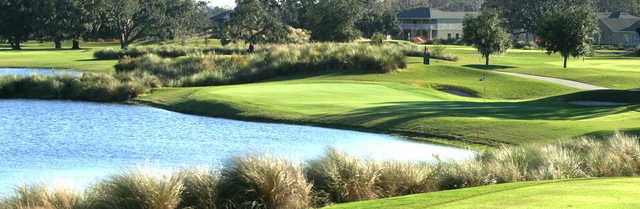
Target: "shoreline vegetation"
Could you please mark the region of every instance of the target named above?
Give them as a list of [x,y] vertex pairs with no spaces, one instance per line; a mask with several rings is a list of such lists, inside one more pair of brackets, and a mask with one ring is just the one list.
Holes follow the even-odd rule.
[[538,146],[520,146],[504,147],[480,153],[467,160],[424,162],[420,161],[402,162],[357,158],[330,148],[321,157],[301,163],[295,163],[280,157],[265,155],[248,155],[229,159],[220,170],[186,169],[169,174],[162,175],[146,170],[132,170],[110,176],[95,183],[83,191],[75,191],[61,187],[51,187],[45,182],[37,184],[17,186],[14,194],[0,200],[0,208],[7,209],[32,208],[57,209],[106,208],[149,208],[160,209],[205,208],[297,208],[320,207],[340,203],[376,199],[406,195],[514,182],[603,177],[640,176],[640,142],[638,138],[620,133],[616,133],[605,139],[576,138]]
[[[125,102],[153,88],[164,87],[177,87],[204,86],[249,83],[302,72],[317,71],[329,69],[340,71],[357,71],[362,70],[366,73],[380,73],[391,72],[407,66],[406,58],[399,49],[391,47],[382,47],[358,44],[343,44],[321,43],[317,44],[273,46],[267,51],[246,56],[192,55],[175,59],[163,58],[155,54],[171,57],[176,56],[182,56],[187,49],[182,47],[166,48],[144,48],[133,48],[127,52],[135,51],[139,58],[130,58],[126,56],[115,66],[117,73],[105,73],[97,75],[86,74],[80,77],[66,76],[42,76],[36,75],[24,76],[6,76],[0,77],[0,98],[21,98],[64,99],[109,102]],[[95,53],[102,57],[120,57],[120,50],[110,49],[103,49]]]

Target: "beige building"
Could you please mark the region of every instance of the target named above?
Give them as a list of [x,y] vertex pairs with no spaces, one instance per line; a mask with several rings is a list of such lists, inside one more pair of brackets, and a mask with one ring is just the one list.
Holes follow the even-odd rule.
[[398,19],[401,25],[403,31],[401,37],[396,37],[405,40],[412,40],[417,37],[419,37],[424,40],[449,39],[458,39],[462,37],[462,24],[463,20],[466,15],[476,15],[479,13],[473,12],[450,12],[429,8],[415,8],[402,12],[398,14]]

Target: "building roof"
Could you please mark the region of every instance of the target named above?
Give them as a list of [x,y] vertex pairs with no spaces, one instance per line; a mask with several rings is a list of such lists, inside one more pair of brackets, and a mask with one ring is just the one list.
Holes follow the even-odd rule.
[[477,15],[477,12],[452,12],[437,10],[439,9],[426,8],[416,8],[405,11],[398,14],[398,19],[463,19],[467,15]]
[[626,13],[620,12],[614,12],[610,13],[598,13],[598,17],[601,22],[614,32],[635,32],[636,28],[640,27],[640,17],[634,16]]

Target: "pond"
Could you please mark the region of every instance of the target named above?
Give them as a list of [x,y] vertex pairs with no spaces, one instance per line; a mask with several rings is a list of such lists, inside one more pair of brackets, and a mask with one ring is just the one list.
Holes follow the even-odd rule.
[[54,75],[52,74],[61,75],[65,74],[76,75],[80,75],[84,72],[72,71],[63,70],[43,69],[33,69],[13,68],[0,68],[0,76],[13,75],[23,76],[32,75]]
[[76,187],[83,187],[92,182],[127,169],[139,167],[167,170],[196,166],[214,168],[219,167],[230,157],[253,153],[267,153],[300,161],[318,157],[328,146],[355,155],[381,159],[418,160],[432,160],[434,153],[445,159],[457,159],[469,157],[473,152],[461,149],[413,142],[386,135],[304,126],[249,122],[221,119],[183,114],[150,107],[80,102],[10,99],[0,101],[0,176],[0,193],[7,193],[18,184],[38,182],[72,184]]

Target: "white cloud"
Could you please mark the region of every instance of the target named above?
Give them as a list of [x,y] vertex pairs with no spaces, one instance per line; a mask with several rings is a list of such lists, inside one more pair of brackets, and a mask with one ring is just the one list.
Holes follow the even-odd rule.
[[235,7],[235,0],[208,0],[210,6],[215,6],[231,8]]

